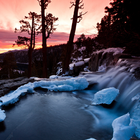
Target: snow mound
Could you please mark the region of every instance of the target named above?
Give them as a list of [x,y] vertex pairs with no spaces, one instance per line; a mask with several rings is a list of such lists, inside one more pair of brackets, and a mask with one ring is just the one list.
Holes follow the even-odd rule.
[[113,138],[110,140],[130,140],[130,139],[133,135],[135,131],[135,127],[133,126],[128,125],[130,124],[130,117],[129,113],[126,114],[120,117],[115,119],[112,124],[113,130]]
[[140,138],[140,100],[139,102],[135,108],[134,109],[131,115],[131,125],[136,127],[135,135],[139,138]]
[[77,78],[73,78],[64,80],[56,81],[44,81],[34,82],[34,86],[37,87],[45,88],[51,91],[71,91],[78,90],[82,90],[88,87],[89,84],[85,78],[81,77]]
[[47,89],[51,91],[67,91],[82,90],[88,87],[89,84],[86,79],[82,77],[77,77],[79,78],[72,78],[64,80],[50,81],[37,81],[33,83],[29,83],[22,86],[18,88],[18,89],[11,93],[0,98],[0,102],[1,100],[0,105],[0,106],[4,105],[7,106],[7,105],[16,103],[19,99],[19,97],[24,95],[28,92],[29,93],[34,93],[34,88],[40,87],[43,88]]
[[48,78],[51,79],[57,79],[59,77],[56,75],[52,75]]
[[4,121],[5,117],[6,119],[5,111],[0,109],[0,122]]
[[93,100],[92,105],[107,104],[111,104],[114,99],[116,98],[119,93],[119,90],[113,87],[109,87],[111,88],[108,88],[101,90],[96,93],[95,94]]

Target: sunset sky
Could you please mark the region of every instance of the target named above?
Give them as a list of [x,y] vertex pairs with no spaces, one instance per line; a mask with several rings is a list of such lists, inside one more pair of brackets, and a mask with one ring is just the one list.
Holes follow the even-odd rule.
[[[0,53],[6,51],[10,49],[17,49],[17,47],[12,48],[12,45],[15,41],[16,40],[19,33],[14,33],[14,29],[20,27],[19,20],[24,19],[24,16],[27,16],[30,11],[31,11],[35,12],[39,14],[41,10],[37,0],[0,0]],[[51,0],[51,2],[48,6],[46,12],[51,13],[55,16],[59,18],[59,19],[56,24],[57,24],[57,30],[52,34],[50,39],[48,39],[48,45],[52,45],[57,44],[66,43],[68,39],[68,35],[70,32],[71,24],[72,22],[71,17],[72,19],[74,9],[72,7],[70,10],[70,1],[75,1],[73,0]],[[83,12],[88,12],[87,14],[83,16],[83,20],[79,23],[78,23],[76,31],[76,35],[75,39],[81,34],[83,33],[87,35],[91,35],[97,34],[96,26],[97,22],[100,22],[101,18],[105,15],[104,10],[105,7],[109,5],[110,1],[111,0],[83,0],[84,4],[84,7]],[[37,38],[37,45],[41,44],[41,39],[39,35]],[[23,33],[19,35],[23,36]]]

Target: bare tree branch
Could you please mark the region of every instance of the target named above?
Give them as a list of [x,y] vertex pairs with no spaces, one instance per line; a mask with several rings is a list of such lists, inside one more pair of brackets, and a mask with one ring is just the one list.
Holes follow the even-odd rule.
[[75,7],[75,2],[70,2],[71,6],[70,7],[71,9],[74,5]]

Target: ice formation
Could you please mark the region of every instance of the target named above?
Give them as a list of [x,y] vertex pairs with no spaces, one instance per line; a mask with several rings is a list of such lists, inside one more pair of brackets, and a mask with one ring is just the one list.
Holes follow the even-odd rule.
[[5,117],[6,119],[5,111],[0,109],[0,122],[4,121]]
[[113,130],[113,138],[110,140],[130,140],[130,139],[133,135],[135,131],[135,127],[134,126],[130,126],[130,117],[129,113],[126,114],[120,117],[115,119],[112,124]]
[[101,90],[96,93],[95,94],[93,100],[92,105],[107,104],[111,104],[114,99],[116,98],[119,93],[119,90],[113,87],[109,87],[111,88],[108,88]]

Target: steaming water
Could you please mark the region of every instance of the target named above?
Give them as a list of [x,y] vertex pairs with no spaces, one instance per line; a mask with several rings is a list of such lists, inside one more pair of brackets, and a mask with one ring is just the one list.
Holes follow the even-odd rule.
[[[113,131],[111,124],[114,119],[132,110],[136,101],[132,101],[132,98],[140,94],[140,81],[134,78],[133,74],[126,71],[126,67],[119,67],[118,66],[109,69],[106,73],[88,73],[81,75],[86,77],[90,84],[93,84],[88,89],[71,93],[72,92],[64,92],[58,93],[40,90],[36,90],[38,92],[32,95],[28,95],[22,99],[11,108],[5,108],[7,117],[4,122],[0,124],[0,140],[19,140],[17,139],[23,140],[27,139],[32,140],[68,140],[84,140],[92,137],[98,140],[111,140]],[[120,93],[116,100],[116,102],[114,106],[105,107],[101,106],[91,106],[93,95],[98,91],[102,89],[109,87],[114,87],[120,90]]]

